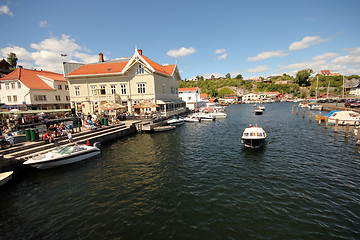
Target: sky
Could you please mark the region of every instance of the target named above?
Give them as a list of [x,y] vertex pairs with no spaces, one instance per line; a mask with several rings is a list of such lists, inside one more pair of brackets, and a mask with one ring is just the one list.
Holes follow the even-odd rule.
[[62,73],[62,61],[89,63],[98,61],[98,53],[103,52],[105,60],[122,57],[131,57],[136,49],[142,49],[145,56],[162,65],[177,64],[182,80],[191,79],[201,75],[207,78],[211,76],[220,77],[230,73],[232,78],[240,74],[245,78],[264,77],[287,74],[294,76],[299,70],[311,68],[316,73],[327,70],[345,75],[360,74],[360,0],[239,0],[235,1],[225,0],[220,1],[180,0],[149,1],[143,0],[132,1],[126,0],[103,1],[83,0],[70,1],[32,0],[0,0],[0,58],[6,58],[11,51],[17,54],[19,65],[31,69],[40,69]]

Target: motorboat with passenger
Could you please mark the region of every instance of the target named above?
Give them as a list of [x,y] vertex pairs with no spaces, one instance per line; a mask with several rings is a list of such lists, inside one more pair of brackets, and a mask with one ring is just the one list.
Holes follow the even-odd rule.
[[332,114],[329,118],[328,122],[331,126],[332,125],[336,124],[336,120],[338,120],[338,124],[341,125],[345,125],[349,124],[351,125],[355,125],[359,124],[360,116],[360,114],[356,112],[352,111],[340,111]]
[[202,119],[195,114],[191,114],[193,115],[189,115],[184,118],[184,121],[187,122],[200,122],[201,120]]
[[183,122],[185,122],[183,118],[178,117],[174,116],[172,119],[167,121],[167,124],[171,125],[176,126],[183,124],[185,123]]
[[67,164],[73,163],[84,160],[97,155],[100,154],[100,149],[94,146],[80,145],[66,145],[57,147],[56,149],[46,153],[34,156],[23,163],[25,165],[33,167],[40,169],[46,169],[55,167]]
[[244,130],[241,140],[245,147],[254,148],[258,148],[264,145],[267,135],[263,128],[257,126],[251,126],[251,123],[250,126]]
[[262,115],[264,110],[260,109],[261,108],[257,108],[256,110],[255,108],[255,115]]

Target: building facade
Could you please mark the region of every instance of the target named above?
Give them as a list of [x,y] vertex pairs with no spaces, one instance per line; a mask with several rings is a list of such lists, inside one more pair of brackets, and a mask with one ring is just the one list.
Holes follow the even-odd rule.
[[179,100],[178,93],[178,82],[181,78],[176,65],[169,65],[163,66],[154,62],[142,54],[142,50],[136,50],[132,57],[119,58],[105,61],[102,53],[99,54],[99,62],[92,64],[80,64],[64,63],[64,74],[70,85],[70,91],[71,105],[78,112],[95,114],[99,112],[100,106],[104,103],[110,102],[123,105],[131,113],[138,110],[133,107],[140,102],[147,101],[157,104],[160,108],[151,110],[157,110],[162,112],[166,115],[176,114],[185,111],[185,102]]
[[67,82],[64,78],[62,74],[46,71],[41,71],[25,69],[20,66],[17,69],[0,79],[0,102],[5,104],[5,108],[9,109],[32,110],[64,109],[70,108],[70,102],[69,87]]
[[206,103],[207,101],[202,100],[200,97],[201,92],[199,88],[197,87],[193,87],[191,88],[179,88],[179,98],[184,101],[186,102],[186,107],[191,110],[195,110],[200,107],[206,105]]

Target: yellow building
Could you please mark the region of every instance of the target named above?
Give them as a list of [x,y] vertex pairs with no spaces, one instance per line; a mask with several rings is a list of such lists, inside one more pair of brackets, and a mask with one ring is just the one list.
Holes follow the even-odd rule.
[[178,69],[176,65],[169,65],[163,66],[151,60],[142,54],[142,50],[135,50],[134,56],[130,57],[121,58],[104,61],[103,54],[99,53],[99,62],[91,64],[64,63],[64,74],[69,83],[71,105],[76,111],[84,114],[91,113],[96,113],[104,103],[111,102],[123,105],[131,113],[140,109],[134,109],[134,105],[144,101],[148,101],[154,103],[160,107],[147,109],[153,111],[157,110],[162,112],[165,116],[177,114],[185,111],[185,102],[181,101],[178,96],[178,82],[181,78]]

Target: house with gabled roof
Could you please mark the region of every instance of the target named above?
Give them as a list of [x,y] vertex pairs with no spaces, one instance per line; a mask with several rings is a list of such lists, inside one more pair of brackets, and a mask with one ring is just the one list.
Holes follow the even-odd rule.
[[142,50],[136,50],[132,57],[126,57],[108,60],[105,61],[102,53],[99,54],[99,62],[90,64],[68,63],[63,63],[65,78],[69,81],[71,103],[77,112],[88,113],[97,113],[99,108],[103,103],[110,102],[121,104],[131,113],[137,110],[134,106],[143,101],[149,101],[159,106],[158,109],[151,109],[160,111],[166,116],[180,113],[185,111],[185,102],[181,101],[178,96],[178,81],[181,79],[179,71],[176,65],[160,65],[142,54]]
[[60,74],[48,71],[26,69],[19,66],[19,67],[7,75],[0,79],[0,101],[5,104],[8,109],[15,108],[23,110],[32,109],[32,110],[63,109],[69,109],[70,105],[69,86],[62,74]]
[[200,106],[205,106],[207,101],[205,101],[200,98],[201,92],[200,88],[196,87],[193,87],[189,88],[179,88],[179,98],[184,101],[186,102],[186,107],[191,110],[197,110],[195,109],[202,107]]

